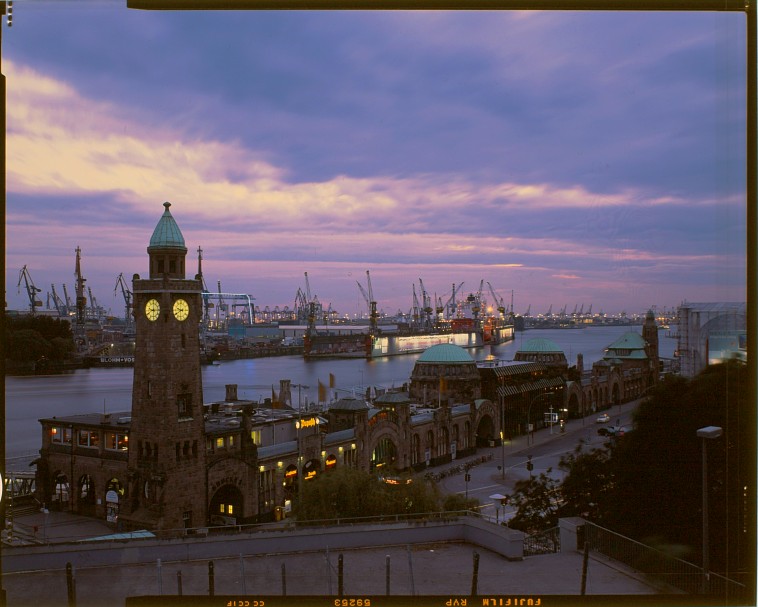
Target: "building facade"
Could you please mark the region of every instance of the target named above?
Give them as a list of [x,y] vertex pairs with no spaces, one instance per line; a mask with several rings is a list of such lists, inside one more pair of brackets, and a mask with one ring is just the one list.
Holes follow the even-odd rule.
[[290,380],[282,380],[278,394],[262,403],[237,398],[236,385],[228,385],[224,401],[203,404],[199,329],[202,311],[202,280],[185,276],[186,245],[167,203],[147,247],[149,270],[147,278],[133,277],[136,341],[132,407],[130,411],[42,419],[42,445],[36,471],[37,498],[48,507],[105,519],[121,530],[147,529],[174,534],[193,533],[208,526],[264,522],[287,514],[305,483],[344,465],[384,475],[409,474],[473,454],[477,448],[490,447],[519,434],[571,417],[578,417],[634,396],[650,384],[657,342],[631,336],[609,347],[608,356],[587,373],[578,368],[572,380],[564,355],[553,344],[531,343],[514,362],[474,361],[465,349],[451,344],[435,345],[419,356],[407,391],[387,392],[371,402],[355,398],[339,399],[323,410],[292,408]]

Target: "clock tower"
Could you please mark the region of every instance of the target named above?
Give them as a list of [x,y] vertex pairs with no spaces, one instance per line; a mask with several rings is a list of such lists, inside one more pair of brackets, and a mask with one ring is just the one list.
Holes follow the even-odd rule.
[[185,261],[187,250],[184,239],[169,209],[170,203],[164,202],[165,209],[153,233],[147,250],[149,258],[149,278],[133,277],[133,309],[136,331],[135,360],[128,462],[129,494],[126,511],[119,518],[128,528],[177,529],[205,525],[207,521],[205,446],[199,327],[202,316],[202,283],[201,278],[185,279]]

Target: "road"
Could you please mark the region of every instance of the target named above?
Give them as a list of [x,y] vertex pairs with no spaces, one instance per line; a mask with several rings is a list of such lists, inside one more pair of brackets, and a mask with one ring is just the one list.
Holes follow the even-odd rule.
[[500,521],[512,518],[516,510],[508,504],[503,508],[491,495],[512,495],[516,482],[531,477],[527,465],[530,455],[533,468],[531,475],[537,476],[544,471],[557,480],[562,480],[565,474],[557,467],[562,456],[573,451],[582,439],[587,449],[600,447],[609,439],[598,435],[597,429],[613,425],[631,426],[632,412],[639,401],[633,401],[606,411],[610,416],[610,422],[603,424],[596,423],[596,415],[587,416],[584,420],[572,420],[566,424],[565,432],[561,432],[558,424],[535,432],[528,445],[525,436],[506,443],[505,447],[495,447],[484,450],[492,454],[491,460],[469,469],[470,482],[466,483],[464,472],[442,478],[438,485],[442,493],[466,495],[479,500],[481,514]]

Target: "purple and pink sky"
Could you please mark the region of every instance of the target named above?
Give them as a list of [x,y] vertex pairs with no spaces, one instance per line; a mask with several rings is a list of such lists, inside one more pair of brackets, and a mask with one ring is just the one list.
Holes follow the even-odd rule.
[[13,310],[29,306],[18,272],[26,264],[44,302],[51,285],[74,292],[75,248],[82,247],[82,271],[99,304],[122,315],[123,299],[114,292],[118,275],[147,274],[147,244],[167,200],[187,243],[192,275],[198,246],[203,248],[205,278],[211,290],[251,294],[259,307],[292,306],[307,271],[312,293],[344,315],[367,311],[357,285],[369,269],[379,309],[389,314],[412,307],[412,285],[421,277],[428,291],[446,301],[454,283],[464,282],[464,296],[486,281],[519,313],[583,305],[609,314],[675,307],[683,301],[745,301],[746,289],[744,15],[731,13],[399,12],[174,12],[130,10],[119,0],[15,2],[12,28],[3,28],[3,71],[7,76],[7,304]]

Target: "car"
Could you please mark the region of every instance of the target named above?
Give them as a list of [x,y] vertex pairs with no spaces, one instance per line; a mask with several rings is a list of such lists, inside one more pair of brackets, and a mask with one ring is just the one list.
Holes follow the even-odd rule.
[[628,430],[625,426],[609,426],[598,429],[598,434],[602,436],[615,437],[619,437],[624,435]]
[[610,421],[610,417],[607,413],[603,413],[596,419],[596,423],[606,423]]

